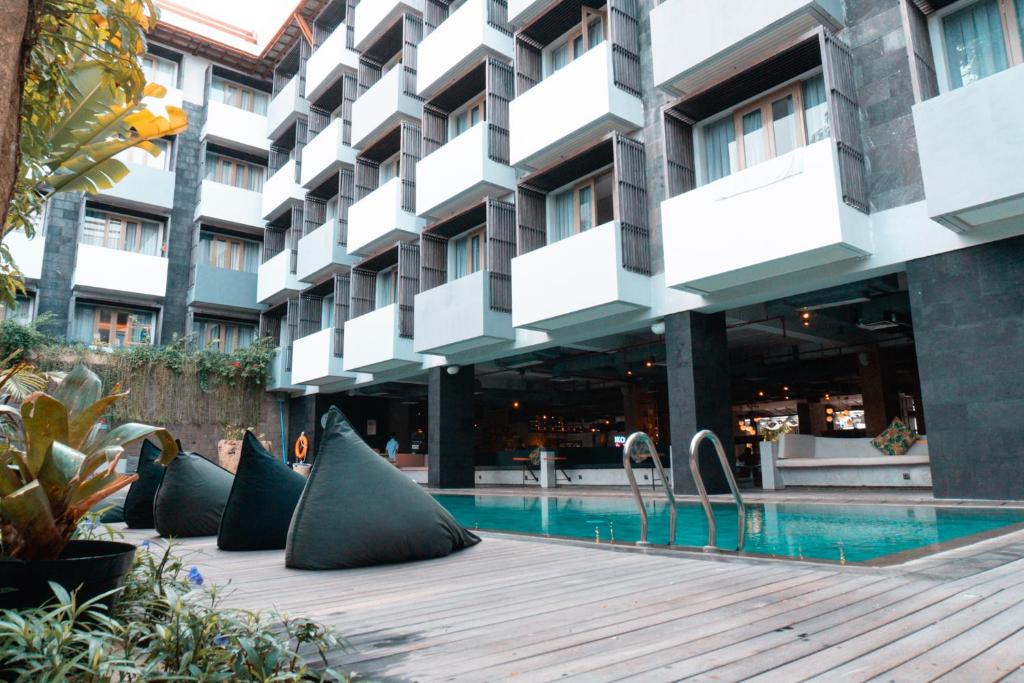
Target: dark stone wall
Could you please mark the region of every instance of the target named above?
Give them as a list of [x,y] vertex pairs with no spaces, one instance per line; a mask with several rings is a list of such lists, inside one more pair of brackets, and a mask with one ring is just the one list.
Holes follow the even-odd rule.
[[428,447],[427,451],[428,483],[431,488],[469,488],[475,486],[475,450],[473,425],[474,409],[473,395],[474,385],[474,366],[462,366],[457,374],[449,375],[444,367],[432,367],[428,373]]
[[[676,493],[693,494],[697,492],[688,464],[690,441],[697,432],[704,429],[711,429],[719,439],[730,462],[734,460],[734,433],[730,391],[725,313],[706,314],[684,312],[667,316],[665,337],[668,386],[670,442],[672,446],[672,468],[673,488]],[[724,493],[730,490],[714,447],[706,440],[701,447],[698,462],[708,493]]]
[[72,280],[76,261],[78,228],[85,196],[79,193],[57,194],[49,200],[44,253],[41,276],[37,290],[37,315],[48,315],[50,322],[44,327],[45,331],[58,336],[65,336],[68,330]]
[[193,219],[199,195],[200,139],[204,112],[202,107],[186,102],[184,106],[189,119],[189,128],[176,138],[175,187],[173,207],[169,220],[168,253],[168,275],[163,317],[161,341],[167,343],[176,335],[181,336],[192,333],[186,329],[187,311],[187,299],[191,254]]
[[907,274],[923,402],[928,416],[928,441],[935,497],[1024,500],[1024,429],[1021,422],[1024,400],[1024,236],[907,262]]

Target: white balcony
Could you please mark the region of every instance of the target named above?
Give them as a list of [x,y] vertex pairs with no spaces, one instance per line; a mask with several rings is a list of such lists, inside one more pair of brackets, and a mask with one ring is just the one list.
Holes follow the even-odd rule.
[[31,240],[20,230],[10,232],[4,235],[4,242],[10,251],[13,260],[25,280],[38,280],[41,276],[43,259],[45,247],[45,234],[38,227],[35,235]]
[[623,252],[620,226],[617,221],[612,221],[512,259],[512,321],[514,326],[543,331],[552,331],[648,307],[650,303],[650,277],[626,270],[623,266]]
[[509,21],[515,26],[521,28],[535,19],[547,8],[551,5],[550,0],[508,0],[508,13]]
[[394,67],[364,93],[353,103],[351,140],[353,147],[360,149],[403,120],[408,120],[418,125],[422,116],[422,102],[404,92],[404,68],[400,65]]
[[77,289],[83,289],[95,292],[118,294],[130,293],[150,297],[165,297],[167,282],[168,262],[167,258],[79,243],[72,286]]
[[265,136],[270,139],[278,138],[284,130],[294,123],[301,116],[309,116],[309,103],[301,91],[300,76],[296,75],[289,82],[269,103]]
[[442,90],[455,78],[490,54],[507,61],[512,60],[514,52],[513,37],[488,24],[487,8],[489,0],[468,0],[418,44],[418,57],[417,88],[421,98],[428,99]]
[[269,148],[269,141],[267,137],[267,117],[262,115],[223,103],[211,100],[207,103],[205,120],[201,133],[201,138],[207,141],[256,154],[267,155]]
[[304,200],[305,192],[296,180],[296,164],[295,160],[290,160],[268,178],[263,187],[262,197],[261,214],[264,219],[269,221],[279,216],[295,204],[301,204]]
[[643,127],[643,106],[640,99],[613,85],[610,42],[604,41],[512,101],[510,105],[511,165],[538,168],[571,149],[577,149],[599,139],[611,131],[627,132]]
[[349,145],[344,144],[342,135],[343,123],[341,119],[335,119],[302,149],[301,185],[307,189],[312,189],[343,167],[354,167],[357,152]]
[[206,179],[201,182],[199,199],[194,216],[194,220],[224,227],[241,228],[251,230],[264,228],[265,222],[262,217],[262,204],[263,198],[261,193]]
[[1024,66],[1017,66],[913,106],[913,112],[928,212],[933,219],[958,232],[987,227],[1017,225],[1017,232],[1024,231],[1024,83]]
[[302,291],[305,287],[291,270],[292,254],[290,250],[285,249],[260,265],[258,271],[256,296],[259,303],[274,305]]
[[391,26],[398,17],[405,12],[410,11],[419,15],[423,14],[424,4],[423,0],[362,0],[356,7],[354,13],[354,47],[356,51],[361,52],[382,36],[384,30]]
[[398,241],[407,241],[417,238],[426,221],[402,209],[403,183],[400,178],[393,178],[352,205],[349,210],[348,227],[348,253],[360,255],[370,255],[383,246]]
[[359,53],[346,48],[346,41],[348,26],[342,22],[332,33],[310,56],[306,64],[306,95],[308,101],[315,101],[341,79],[346,70],[352,73],[357,72],[359,64]]
[[344,371],[354,372],[379,373],[421,364],[423,358],[413,350],[413,339],[399,336],[399,323],[400,313],[398,304],[392,304],[349,320],[345,324],[343,361]]
[[293,344],[293,354],[291,380],[294,384],[300,384],[321,386],[332,385],[332,391],[342,388],[346,385],[355,383],[360,375],[344,371],[342,357],[335,354],[336,335],[334,328],[328,328],[296,340]]
[[418,294],[415,298],[414,314],[415,320],[414,351],[421,353],[448,355],[476,349],[516,339],[510,314],[492,310],[490,306],[490,272],[480,271]]
[[739,172],[662,202],[661,209],[666,285],[699,293],[713,292],[871,254],[870,218],[843,202],[837,154],[833,140],[827,139]]
[[292,380],[292,373],[287,367],[286,359],[287,349],[278,348],[274,355],[267,370],[267,382],[266,387],[268,391],[278,391],[287,392],[291,394],[303,393],[303,388],[294,384]]
[[130,172],[126,177],[111,188],[100,192],[99,196],[121,206],[159,213],[169,213],[173,208],[175,185],[175,172],[128,162],[123,162]]
[[347,270],[357,261],[357,257],[348,254],[345,244],[339,244],[341,228],[339,219],[333,218],[298,240],[297,275],[299,280],[309,283],[317,283],[333,273]]
[[766,59],[793,45],[809,32],[821,26],[838,31],[844,24],[843,0],[715,0],[711,2],[688,0],[667,0],[650,11],[653,68],[655,84],[677,94],[684,94],[750,69]]
[[216,267],[206,263],[195,263],[192,267],[193,284],[189,291],[187,300],[189,305],[207,306],[244,312],[261,311],[262,307],[256,302],[257,281],[258,277],[256,273]]
[[489,143],[489,130],[487,122],[480,122],[419,161],[417,165],[416,208],[419,216],[434,217],[456,212],[477,202],[489,195],[503,195],[514,191],[516,186],[516,172],[512,167],[495,161],[488,157]]

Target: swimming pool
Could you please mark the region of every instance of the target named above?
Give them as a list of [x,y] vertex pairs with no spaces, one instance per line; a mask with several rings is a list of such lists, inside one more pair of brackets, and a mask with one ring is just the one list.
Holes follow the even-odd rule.
[[[747,505],[746,553],[849,563],[886,563],[941,549],[936,546],[1024,524],[1024,509],[972,508],[921,506],[867,505],[838,506],[818,504],[765,503]],[[633,499],[604,497],[548,497],[493,495],[440,495],[434,495],[466,528],[592,540],[634,543],[640,536],[640,519]],[[678,504],[677,545],[701,548],[707,541],[707,522],[699,502]],[[649,542],[664,545],[668,540],[668,506],[663,500],[648,500]],[[735,506],[715,505],[719,547],[735,549],[737,525]]]

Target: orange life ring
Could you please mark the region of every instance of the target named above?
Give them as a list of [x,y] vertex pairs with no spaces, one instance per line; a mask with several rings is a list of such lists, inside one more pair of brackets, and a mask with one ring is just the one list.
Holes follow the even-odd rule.
[[304,462],[308,451],[309,442],[307,437],[304,432],[298,437],[295,443],[294,452],[296,459],[300,462]]

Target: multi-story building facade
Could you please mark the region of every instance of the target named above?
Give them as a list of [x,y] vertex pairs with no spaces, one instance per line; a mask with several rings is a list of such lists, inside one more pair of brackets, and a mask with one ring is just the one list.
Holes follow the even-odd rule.
[[[710,427],[741,453],[751,416],[794,415],[806,433],[834,432],[842,405],[865,414],[856,433],[873,435],[898,415],[928,434],[930,482],[941,497],[1023,498],[1024,443],[1014,414],[1024,381],[1024,175],[1024,5],[1018,0],[664,0],[308,0],[261,49],[239,50],[245,31],[208,22],[216,31],[197,36],[195,13],[157,29],[145,67],[183,102],[193,124],[159,158],[130,156],[131,176],[107,194],[52,199],[37,242],[12,244],[33,296],[18,315],[48,311],[69,338],[115,344],[156,343],[182,333],[227,349],[269,334],[281,347],[267,390],[290,396],[291,433],[317,433],[316,415],[329,403],[340,403],[372,444],[394,432],[426,454],[430,484],[470,487],[515,450],[536,445],[603,458],[634,428],[654,432],[664,451],[683,453],[696,430]],[[672,469],[677,490],[693,490],[686,466]]]

